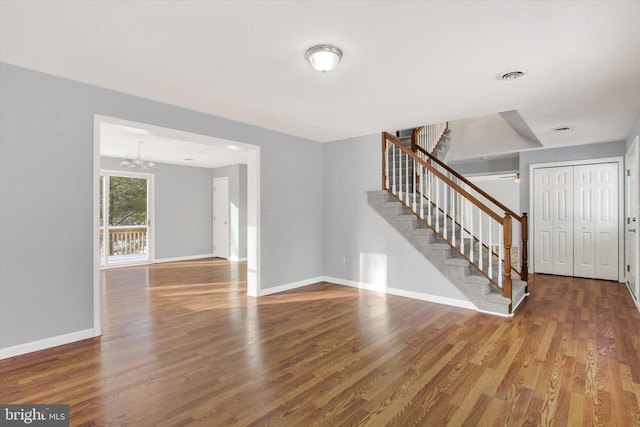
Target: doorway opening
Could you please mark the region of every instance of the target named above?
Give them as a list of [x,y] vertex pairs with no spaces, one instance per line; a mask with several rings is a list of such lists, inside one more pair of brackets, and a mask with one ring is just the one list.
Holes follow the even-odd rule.
[[[93,287],[94,336],[101,335],[101,313],[100,236],[105,236],[100,230],[100,186],[101,156],[116,157],[121,155],[109,155],[101,150],[102,143],[108,136],[108,132],[115,130],[136,134],[133,139],[144,138],[154,138],[154,144],[147,144],[147,152],[152,151],[154,145],[163,148],[156,153],[150,153],[154,161],[161,163],[172,163],[161,157],[165,154],[172,153],[172,149],[166,144],[169,140],[174,143],[183,143],[188,145],[199,153],[207,153],[201,157],[215,160],[216,156],[209,154],[212,150],[240,155],[242,160],[228,163],[246,163],[246,199],[247,289],[247,296],[258,296],[261,290],[260,281],[261,274],[260,259],[260,152],[259,146],[168,128],[99,115],[94,115],[94,147],[93,180],[94,184],[93,217],[93,252],[94,264]],[[152,237],[155,226],[153,221],[149,226]],[[182,158],[184,162],[191,161],[191,158]],[[148,248],[153,252],[153,245],[148,244]],[[149,263],[154,261],[151,255]]]
[[215,257],[229,259],[229,190],[228,177],[222,177],[213,179],[213,253]]

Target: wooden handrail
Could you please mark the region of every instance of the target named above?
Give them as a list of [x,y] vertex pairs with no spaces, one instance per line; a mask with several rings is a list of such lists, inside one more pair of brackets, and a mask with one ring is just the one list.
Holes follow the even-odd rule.
[[[464,196],[478,208],[497,222],[502,224],[503,218],[485,205],[461,187],[455,183],[427,162],[419,158],[414,158],[414,160],[430,171],[449,186]],[[414,153],[406,147],[392,135],[386,132],[383,132],[383,139],[388,139],[393,141],[395,146],[411,157]]]
[[456,177],[479,193],[489,201],[497,206],[506,213],[507,213],[512,217],[520,222],[522,221],[522,217],[514,212],[491,196],[487,193],[478,187],[463,176],[435,157],[420,147],[416,147],[420,152],[426,154],[431,160],[435,162]]
[[[453,250],[476,267],[479,273],[488,278],[491,283],[501,289],[503,297],[510,299],[509,312],[512,313],[513,297],[513,287],[512,270],[519,274],[518,278],[527,282],[528,276],[527,248],[528,240],[528,218],[526,212],[520,216],[512,211],[422,148],[413,133],[411,149],[407,147],[394,136],[386,132],[382,132],[382,187],[393,195],[436,234],[445,240]],[[477,238],[473,232],[473,221],[470,231],[465,226],[466,215],[460,207],[467,202],[497,224],[500,235],[499,243],[489,237],[487,245],[483,240],[482,225]],[[512,265],[511,256],[513,241],[513,219],[521,223],[521,271]],[[496,280],[492,271],[492,255],[498,256],[498,275]],[[443,225],[436,219],[436,226],[432,225],[431,210],[436,207],[436,217],[442,213]],[[396,147],[398,151],[400,180],[398,189],[396,192]],[[488,266],[486,271],[483,266],[483,246],[488,250]],[[438,188],[444,185],[444,205],[440,206]],[[474,260],[474,240],[481,244],[478,250],[478,265]],[[429,189],[427,196],[424,192],[422,181],[426,178]],[[427,200],[428,219],[423,214],[423,201]],[[448,206],[451,211],[451,216],[447,210],[447,194],[451,194],[451,202]],[[456,203],[460,214],[456,213],[454,196],[463,198]],[[393,169],[387,170],[391,165],[389,149],[394,158]],[[436,188],[435,204],[431,192],[433,184]],[[402,175],[402,162],[406,162],[404,179]],[[410,176],[409,172],[409,160],[414,165]],[[464,242],[466,232],[470,237],[469,243]],[[393,173],[393,186],[390,181],[389,172]],[[458,246],[456,229],[459,229],[459,249]],[[451,229],[447,229],[448,219],[451,219]],[[496,207],[504,210],[504,216],[501,215]],[[496,243],[499,250],[495,253],[493,248]],[[469,191],[477,191],[476,196],[472,195]],[[492,234],[490,222],[488,235]],[[409,201],[413,191],[413,202]],[[420,209],[417,208],[418,195]],[[473,220],[473,208],[470,214]],[[421,190],[416,190],[419,183]],[[477,197],[485,198],[482,202]],[[410,178],[411,174],[413,181],[411,185]],[[465,254],[468,247],[469,255]],[[468,189],[462,188],[466,184]],[[444,231],[440,233],[442,226]]]

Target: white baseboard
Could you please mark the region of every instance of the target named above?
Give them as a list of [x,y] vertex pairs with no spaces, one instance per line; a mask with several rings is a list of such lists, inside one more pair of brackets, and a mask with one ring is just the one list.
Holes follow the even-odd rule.
[[247,257],[231,257],[230,256],[229,261],[239,262],[243,262],[247,261]]
[[404,297],[441,304],[462,308],[474,310],[478,308],[472,303],[468,301],[456,299],[418,292],[386,287],[343,279],[331,277],[323,277],[322,281],[333,283],[340,285],[354,287],[362,289]]
[[214,257],[215,256],[211,253],[212,254],[205,254],[189,256],[177,257],[169,258],[155,259],[154,258],[153,263],[162,263],[173,262],[184,261],[195,260]]
[[307,279],[300,281],[286,284],[274,287],[263,289],[258,292],[258,297],[286,291],[306,286],[320,282],[324,281],[324,277],[320,276],[313,278]]
[[33,352],[74,342],[95,337],[94,329],[88,329],[84,330],[35,341],[14,346],[5,348],[0,348],[0,360]]

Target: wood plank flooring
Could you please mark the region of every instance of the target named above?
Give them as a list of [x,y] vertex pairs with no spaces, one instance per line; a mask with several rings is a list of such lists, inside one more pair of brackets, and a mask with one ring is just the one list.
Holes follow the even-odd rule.
[[72,426],[267,426],[375,426],[440,425],[463,426],[583,426],[587,425],[640,426],[640,316],[624,286],[613,282],[534,275],[529,286],[531,293],[514,318],[503,318],[467,310],[324,283],[257,299],[245,296],[246,264],[212,259],[103,271],[103,337],[0,361],[0,403],[69,403]]

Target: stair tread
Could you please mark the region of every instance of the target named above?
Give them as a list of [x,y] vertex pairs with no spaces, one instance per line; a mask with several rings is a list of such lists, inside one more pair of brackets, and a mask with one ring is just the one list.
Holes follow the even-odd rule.
[[481,285],[490,283],[489,279],[484,276],[480,274],[475,274],[471,274],[464,277],[464,281],[468,283],[478,284]]
[[484,300],[487,301],[495,303],[507,303],[511,302],[507,298],[503,296],[501,291],[500,290],[496,288],[492,288],[490,292],[483,297]]
[[433,234],[433,230],[430,229],[426,227],[422,227],[420,228],[415,228],[410,231],[412,234],[429,235]]
[[430,249],[439,250],[445,250],[451,249],[450,245],[449,245],[446,243],[431,243],[429,247]]
[[468,261],[462,258],[459,258],[453,257],[444,261],[446,265],[466,266],[470,265]]
[[415,214],[410,213],[412,214],[401,214],[396,216],[396,219],[401,221],[414,220],[418,218],[414,215]]

